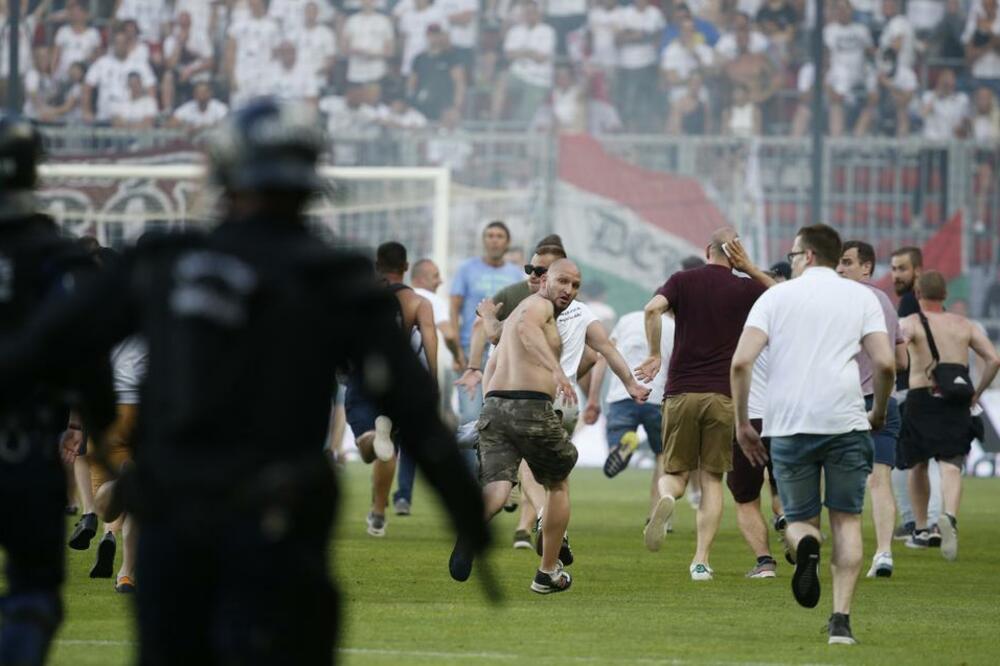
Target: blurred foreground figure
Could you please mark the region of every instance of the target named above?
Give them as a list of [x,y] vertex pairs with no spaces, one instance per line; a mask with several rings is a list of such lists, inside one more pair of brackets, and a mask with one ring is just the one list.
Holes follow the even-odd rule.
[[[115,415],[110,397],[111,377],[107,357],[95,364],[70,363],[77,356],[68,351],[65,364],[41,363],[34,374],[3,378],[0,394],[0,544],[5,552],[6,596],[0,599],[0,661],[3,666],[28,666],[43,663],[53,635],[63,618],[59,589],[64,579],[66,476],[59,455],[60,436],[82,428],[79,418],[69,422],[70,407],[78,406],[78,395],[109,399],[82,412],[91,428],[104,428]],[[61,238],[52,219],[35,213],[36,164],[41,154],[41,138],[27,120],[0,112],[0,335],[7,336],[23,331],[26,321],[39,306],[56,306],[72,296],[93,266],[87,254],[76,244]]]
[[209,148],[212,176],[223,192],[224,220],[214,231],[148,238],[125,254],[119,266],[70,304],[44,311],[23,333],[0,347],[0,381],[71,362],[75,356],[106,356],[113,344],[136,332],[146,337],[149,356],[133,471],[122,478],[126,502],[142,526],[136,574],[141,664],[330,664],[334,658],[338,602],[326,569],[335,498],[334,476],[322,450],[337,369],[352,370],[363,378],[361,389],[381,413],[390,416],[424,475],[439,492],[461,536],[482,551],[488,540],[478,488],[462,464],[454,438],[439,420],[435,384],[410,349],[395,320],[398,310],[393,294],[379,285],[368,260],[329,249],[306,229],[304,205],[322,185],[315,166],[325,140],[310,110],[261,98],[235,114],[219,130]]

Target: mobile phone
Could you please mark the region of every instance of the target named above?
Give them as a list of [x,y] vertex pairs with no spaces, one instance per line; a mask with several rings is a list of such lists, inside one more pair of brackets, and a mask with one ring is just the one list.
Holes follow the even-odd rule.
[[[722,245],[722,249],[725,255],[726,255],[731,261],[732,257],[729,247],[729,243],[725,241]],[[738,236],[735,240],[733,241],[738,240]]]

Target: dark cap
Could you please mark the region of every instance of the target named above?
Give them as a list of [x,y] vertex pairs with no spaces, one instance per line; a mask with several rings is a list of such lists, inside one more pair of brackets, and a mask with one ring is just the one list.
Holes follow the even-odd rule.
[[776,275],[786,280],[790,280],[792,276],[791,266],[788,262],[780,261],[771,266],[770,271]]

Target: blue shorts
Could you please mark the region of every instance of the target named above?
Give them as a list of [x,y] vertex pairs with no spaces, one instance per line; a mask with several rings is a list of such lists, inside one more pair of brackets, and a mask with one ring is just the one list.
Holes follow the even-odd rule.
[[[886,422],[882,429],[871,433],[874,445],[874,462],[894,467],[896,458],[895,452],[902,425],[902,419],[897,401],[890,397],[887,411]],[[873,396],[867,396],[866,401],[866,410],[871,410],[873,402]]]
[[661,406],[647,403],[639,404],[630,399],[626,399],[608,404],[606,413],[607,419],[606,430],[609,447],[617,446],[625,432],[637,430],[639,424],[643,426],[649,440],[649,445],[653,452],[658,455],[663,452],[662,434],[662,413]]
[[360,388],[359,380],[352,376],[348,379],[344,401],[346,419],[356,439],[366,433],[375,429],[375,420],[378,415],[375,406],[366,400]]
[[873,441],[867,430],[834,435],[794,435],[786,437],[771,437],[771,455],[774,473],[785,514],[789,522],[802,522],[819,516],[822,508],[820,494],[822,473],[825,490],[825,505],[828,509],[853,514],[861,514],[863,510],[866,484],[873,465]]

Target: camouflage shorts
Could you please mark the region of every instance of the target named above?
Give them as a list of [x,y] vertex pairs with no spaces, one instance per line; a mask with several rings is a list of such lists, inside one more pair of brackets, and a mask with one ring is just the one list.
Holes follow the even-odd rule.
[[517,482],[518,470],[522,458],[526,461],[537,481],[545,487],[566,479],[576,463],[578,454],[550,400],[541,396],[537,398],[512,398],[491,394],[486,397],[477,425],[479,436],[480,479],[483,485],[498,481]]

